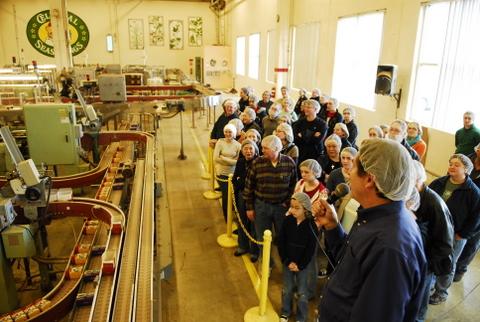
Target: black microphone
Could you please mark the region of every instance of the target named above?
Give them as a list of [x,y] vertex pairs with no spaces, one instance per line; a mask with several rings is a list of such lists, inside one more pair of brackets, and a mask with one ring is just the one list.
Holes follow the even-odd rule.
[[330,195],[327,199],[326,201],[330,204],[334,204],[337,200],[343,197],[349,193],[350,191],[350,189],[348,185],[344,183],[341,183],[337,185],[336,188]]

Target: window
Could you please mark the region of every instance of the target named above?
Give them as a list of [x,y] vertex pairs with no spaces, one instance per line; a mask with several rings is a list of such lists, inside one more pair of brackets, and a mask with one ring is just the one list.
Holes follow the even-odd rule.
[[248,57],[248,75],[250,78],[257,79],[259,78],[259,72],[260,50],[260,35],[261,34],[257,33],[249,36]]
[[107,34],[106,39],[106,46],[107,52],[113,52],[113,36],[111,34]]
[[339,18],[337,25],[336,43],[332,91],[332,95],[337,98],[342,102],[369,109],[373,109],[374,105],[376,75],[380,52],[383,27],[384,12],[375,12],[351,17]]
[[296,88],[306,88],[308,89],[316,87],[316,80],[318,60],[320,25],[320,23],[316,22],[297,26],[294,27],[292,35],[294,47],[292,55],[291,73],[292,77],[292,86]]
[[480,39],[480,2],[476,0],[466,0],[462,1],[448,1],[432,3],[423,5],[420,17],[415,60],[412,76],[408,117],[426,125],[452,133],[461,126],[463,113],[467,110],[471,110],[477,113],[477,120],[480,113],[480,108],[478,104],[478,91],[480,87],[480,43],[476,40]]
[[246,41],[245,37],[237,37],[236,42],[236,74],[241,75],[245,75],[245,65],[246,65],[245,61],[245,57]]
[[266,45],[267,50],[266,59],[267,57],[266,68],[266,80],[269,82],[275,82],[275,73],[274,71],[277,52],[278,50],[276,46],[277,42],[276,36],[277,38],[276,30],[271,30],[267,32],[267,47]]

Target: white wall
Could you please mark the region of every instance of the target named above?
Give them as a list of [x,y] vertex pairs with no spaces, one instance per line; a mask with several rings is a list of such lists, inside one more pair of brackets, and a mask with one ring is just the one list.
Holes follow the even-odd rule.
[[[403,90],[400,108],[396,110],[396,103],[393,98],[384,96],[376,96],[375,111],[370,110],[357,106],[357,122],[360,126],[360,140],[367,136],[367,130],[371,125],[389,123],[396,118],[406,118],[406,112],[415,47],[415,43],[421,0],[365,0],[361,1],[345,0],[290,0],[290,16],[281,18],[290,19],[290,25],[298,25],[310,22],[320,22],[321,26],[318,64],[317,85],[323,92],[330,93],[332,82],[335,49],[336,27],[338,17],[358,14],[385,9],[383,40],[379,64],[395,64],[399,66],[397,83],[397,87]],[[275,28],[275,19],[277,4],[280,0],[247,0],[238,2],[237,7],[231,11],[229,18],[231,22],[230,36],[232,40],[232,53],[236,51],[234,41],[237,36],[257,32],[261,32],[261,57],[265,59],[266,51],[266,38],[267,30]],[[426,161],[426,169],[436,174],[445,173],[449,157],[454,151],[454,138],[452,134],[446,133],[433,129],[429,129],[429,150]],[[265,80],[265,61],[261,61],[260,80],[255,80],[241,76],[236,76],[236,88],[251,85],[259,91],[273,86]],[[451,120],[458,123],[458,127],[462,127],[462,120]]]
[[[227,17],[229,29],[229,43],[232,47],[232,54],[235,55],[235,51],[236,37],[245,35],[248,49],[248,35],[255,33],[260,32],[260,53],[261,51],[260,60],[259,80],[255,80],[248,77],[234,74],[235,80],[235,86],[237,89],[247,85],[252,86],[255,90],[259,97],[264,90],[270,90],[275,84],[266,82],[265,78],[266,72],[266,60],[267,31],[276,28],[275,18],[277,7],[277,1],[273,0],[267,0],[257,1],[247,0],[245,1],[232,1],[238,4]],[[247,60],[248,62],[248,53]]]
[[[164,1],[119,1],[67,0],[68,10],[74,13],[85,21],[89,29],[90,39],[87,49],[73,58],[75,63],[83,64],[88,54],[88,64],[102,63],[100,64],[119,63],[123,65],[130,64],[143,64],[144,50],[130,50],[128,39],[128,19],[144,19],[145,49],[148,65],[163,65],[170,68],[180,68],[188,73],[190,58],[203,55],[203,47],[190,47],[187,42],[188,30],[188,17],[197,16],[203,17],[203,45],[213,45],[216,40],[215,17],[212,11],[208,8],[209,3]],[[36,59],[40,64],[47,63],[54,63],[54,59],[43,55],[36,51],[28,42],[25,30],[29,19],[38,12],[49,9],[48,1],[32,0],[1,0],[0,5],[0,65],[11,63],[11,56],[18,56],[18,48],[16,44],[16,35],[13,27],[15,22],[12,4],[15,4],[17,14],[18,38],[19,48],[24,48],[26,63]],[[165,34],[165,45],[161,47],[150,46],[148,42],[148,15],[164,16]],[[168,46],[168,22],[171,18],[183,20],[184,26],[184,50],[170,50]],[[113,34],[116,42],[114,52],[109,54],[106,50],[105,38],[108,33]]]

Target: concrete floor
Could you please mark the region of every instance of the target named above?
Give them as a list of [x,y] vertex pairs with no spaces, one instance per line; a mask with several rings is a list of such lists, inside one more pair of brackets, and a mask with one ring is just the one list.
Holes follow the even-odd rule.
[[[166,176],[166,188],[170,210],[172,232],[174,263],[174,273],[172,279],[162,282],[162,321],[173,322],[210,321],[243,321],[244,314],[249,308],[259,305],[255,287],[258,283],[258,276],[248,258],[237,258],[233,256],[234,248],[230,249],[221,248],[216,242],[217,236],[225,232],[225,227],[219,201],[203,199],[202,193],[208,190],[209,182],[200,178],[203,171],[201,151],[206,156],[209,131],[205,129],[205,117],[200,119],[196,116],[197,129],[191,129],[191,115],[189,111],[185,116],[184,131],[186,160],[178,161],[180,139],[179,118],[161,120],[161,130],[163,135]],[[452,285],[449,298],[446,303],[429,307],[428,321],[477,321],[480,313],[480,288],[480,261],[477,257],[462,281]],[[274,310],[279,313],[281,298],[281,275],[280,266],[276,265],[271,274],[268,295]],[[319,299],[311,300],[310,321],[313,321],[314,311]],[[324,282],[319,280],[319,292]]]

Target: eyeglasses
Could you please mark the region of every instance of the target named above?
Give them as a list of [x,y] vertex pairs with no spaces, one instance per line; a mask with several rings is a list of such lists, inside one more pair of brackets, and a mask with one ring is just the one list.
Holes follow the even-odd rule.
[[410,129],[417,130],[417,128],[415,127],[408,127],[409,131]]

